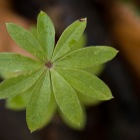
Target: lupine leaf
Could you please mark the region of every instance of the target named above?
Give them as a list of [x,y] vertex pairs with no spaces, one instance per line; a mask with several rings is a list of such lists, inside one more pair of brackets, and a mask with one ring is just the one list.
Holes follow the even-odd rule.
[[25,91],[30,88],[34,83],[35,85],[35,83],[42,74],[44,70],[40,70],[40,71],[29,73],[17,76],[18,77],[12,77],[14,78],[7,79],[0,84],[0,99],[5,99],[9,97],[15,96]]
[[70,86],[68,82],[63,79],[63,77],[53,70],[51,70],[52,85],[54,94],[55,96],[56,102],[62,112],[72,123],[76,123],[77,125],[81,125],[82,120],[81,116],[82,118],[82,112],[80,104],[78,98],[74,89]]
[[112,98],[112,95],[110,90],[106,84],[97,77],[87,72],[81,70],[71,69],[67,69],[55,68],[55,70],[59,73],[63,75],[63,76],[73,87],[74,88],[80,92],[92,98],[94,98],[100,100],[108,100]]
[[31,131],[32,132],[36,130],[41,128],[44,124],[46,122],[46,118],[48,113],[48,107],[50,103],[51,93],[50,82],[50,78],[49,71],[46,71],[48,72],[44,72],[46,73],[42,75],[40,79],[35,86],[32,92],[32,94],[30,98],[29,102],[27,106],[26,113],[26,117],[28,126]]
[[44,66],[43,65],[41,62],[39,62],[34,60],[28,57],[25,57],[21,55],[13,53],[0,53],[0,71],[13,72],[19,72],[34,71],[39,69]]
[[80,38],[82,35],[86,26],[86,19],[82,19],[75,21],[75,22],[65,29],[65,30],[62,34],[56,45],[53,56],[53,61],[55,61],[63,56],[67,54]]
[[59,60],[55,63],[56,67],[63,67],[65,66],[67,68],[86,68],[96,66],[106,62],[114,58],[116,55],[118,51],[115,49],[111,47],[99,46],[97,47],[89,47],[77,50],[67,55],[61,59]]
[[36,38],[27,30],[26,30],[23,28],[15,24],[9,23],[6,24],[8,32],[15,42],[28,52],[32,54],[41,60],[44,61],[44,56],[45,58],[44,54],[45,55],[43,50]]
[[[103,46],[83,48],[86,42],[85,38],[81,37],[83,33],[86,26],[86,19],[81,19],[76,21],[72,24],[63,32],[54,49],[54,39],[55,33],[53,24],[50,18],[43,12],[38,15],[37,24],[37,28],[32,29],[32,31],[28,31],[16,25],[11,23],[7,24],[7,28],[9,33],[15,42],[28,52],[35,56],[33,59],[13,53],[0,53],[0,72],[11,73],[13,77],[7,79],[0,84],[0,99],[4,99],[8,98],[6,106],[11,109],[18,110],[22,109],[26,107],[26,120],[29,128],[32,132],[43,127],[49,123],[55,112],[58,107],[61,112],[62,117],[67,124],[73,128],[80,129],[84,127],[85,123],[85,113],[82,109],[83,105],[91,103],[96,100],[107,100],[112,98],[111,92],[107,85],[101,80],[95,76],[91,74],[93,72],[88,69],[94,69],[101,64],[106,62],[112,59],[117,54],[117,50],[110,47],[103,47]],[[94,70],[95,75],[96,70]],[[90,71],[90,73],[85,71]]]
[[41,11],[38,16],[37,23],[37,29],[38,37],[41,43],[46,55],[47,55],[48,59],[49,61],[52,56],[53,51],[54,47],[55,37],[55,31],[54,26],[51,20],[46,13],[45,13]]

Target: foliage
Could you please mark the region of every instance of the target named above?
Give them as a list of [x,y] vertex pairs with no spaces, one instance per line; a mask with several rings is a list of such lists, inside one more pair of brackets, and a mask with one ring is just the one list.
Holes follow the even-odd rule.
[[94,100],[108,100],[112,98],[112,95],[110,90],[106,84],[96,76],[90,73],[87,68],[93,68],[97,66],[110,60],[115,57],[118,51],[111,47],[105,46],[98,46],[94,47],[92,46],[84,48],[79,47],[81,37],[85,29],[86,25],[86,19],[81,19],[76,21],[68,27],[65,30],[62,34],[54,49],[55,39],[55,30],[52,22],[50,18],[44,12],[40,12],[38,16],[37,23],[37,30],[28,31],[12,23],[7,23],[7,29],[9,33],[15,42],[28,52],[32,54],[35,57],[33,58],[26,57],[18,54],[12,53],[0,53],[0,71],[14,73],[12,77],[7,79],[0,84],[0,99],[7,99],[7,107],[17,109],[21,109],[26,107],[26,120],[29,128],[31,132],[41,128],[50,121],[57,108],[59,108],[62,117],[66,122],[74,127],[79,128],[84,125],[85,117],[83,106],[80,102],[79,94],[81,94],[90,98]]

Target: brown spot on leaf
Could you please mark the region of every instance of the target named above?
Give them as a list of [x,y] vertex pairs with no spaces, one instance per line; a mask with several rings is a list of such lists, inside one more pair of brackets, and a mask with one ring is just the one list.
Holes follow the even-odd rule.
[[79,19],[80,22],[82,22],[86,21],[87,18],[83,18]]

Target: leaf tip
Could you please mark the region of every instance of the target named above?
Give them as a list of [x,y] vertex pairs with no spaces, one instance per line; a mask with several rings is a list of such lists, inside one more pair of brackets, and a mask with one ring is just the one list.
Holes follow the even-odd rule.
[[39,14],[40,15],[46,15],[46,13],[45,12],[41,10]]
[[14,26],[16,25],[12,23],[6,23],[6,27],[8,31],[8,33],[10,29]]
[[81,123],[79,122],[75,123],[80,127],[81,127]]
[[29,130],[32,134],[34,132],[39,128],[34,127],[27,123]]
[[111,95],[105,98],[107,99],[104,100],[109,100],[114,99],[114,97],[111,93]]
[[4,23],[6,24],[7,27],[9,23],[8,22]]
[[120,53],[119,52],[119,50],[116,50],[116,54]]
[[114,48],[114,57],[116,57],[119,52],[120,51]]
[[35,132],[35,130],[29,129],[30,130],[30,134],[31,133]]
[[5,23],[7,28],[13,23],[9,23],[7,22]]
[[110,99],[113,99],[116,98],[112,95]]

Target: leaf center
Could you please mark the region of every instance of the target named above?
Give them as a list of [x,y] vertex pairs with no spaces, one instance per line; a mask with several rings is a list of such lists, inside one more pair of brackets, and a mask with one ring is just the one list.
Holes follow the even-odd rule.
[[53,63],[50,61],[49,61],[45,64],[48,69],[51,69],[53,67]]

